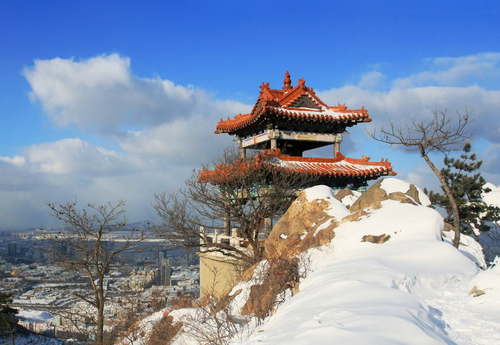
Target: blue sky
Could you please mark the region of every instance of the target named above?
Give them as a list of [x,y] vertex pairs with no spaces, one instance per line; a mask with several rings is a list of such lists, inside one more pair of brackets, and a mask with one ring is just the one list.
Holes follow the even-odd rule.
[[393,121],[426,118],[436,109],[447,109],[451,112],[472,109],[475,120],[471,129],[476,131],[475,148],[485,162],[483,173],[491,183],[500,184],[500,117],[500,4],[496,1],[301,1],[21,1],[3,0],[0,7],[0,230],[53,225],[45,201],[103,202],[126,199],[130,221],[154,218],[151,206],[154,193],[181,185],[192,169],[216,156],[223,147],[231,144],[232,137],[212,134],[217,120],[247,111],[256,99],[261,82],[271,82],[271,87],[280,88],[285,70],[290,70],[294,85],[302,76],[327,104],[345,103],[350,108],[366,106],[373,120],[371,124],[354,127],[343,145],[343,153],[351,157],[370,156],[375,160],[389,158],[400,177],[425,187],[435,188],[438,183],[418,156],[391,149],[368,139],[364,130]]

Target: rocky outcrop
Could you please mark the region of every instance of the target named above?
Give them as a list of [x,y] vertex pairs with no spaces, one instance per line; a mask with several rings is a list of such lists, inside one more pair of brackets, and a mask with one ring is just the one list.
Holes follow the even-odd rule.
[[353,203],[348,210],[340,201],[346,198],[355,198],[352,191],[348,189],[341,190],[335,194],[331,189],[325,186],[317,186],[302,192],[275,226],[265,244],[266,252],[268,257],[278,256],[285,251],[292,256],[310,248],[317,247],[329,243],[335,236],[334,229],[342,222],[356,221],[370,214],[371,210],[380,208],[383,201],[390,200],[417,205],[421,204],[422,193],[415,185],[396,179],[380,179]]
[[[330,243],[335,236],[335,230],[341,223],[358,221],[365,217],[369,217],[375,209],[381,208],[383,200],[390,200],[417,205],[421,203],[420,191],[415,186],[400,180],[391,179],[385,183],[383,179],[378,181],[362,195],[347,209],[344,199],[355,200],[359,195],[346,188],[336,193],[327,186],[318,186],[302,191],[286,212],[276,224],[265,243],[267,262],[268,267],[259,279],[260,283],[252,285],[249,289],[247,300],[242,309],[242,315],[254,315],[262,319],[272,311],[278,295],[289,289],[294,294],[298,289],[299,280],[297,268],[298,264],[297,254],[311,248],[317,247]],[[366,229],[366,233],[358,238],[360,242],[367,242],[376,245],[382,245],[391,240],[391,234],[370,233],[370,229]],[[254,274],[247,273],[245,280],[256,279]],[[254,268],[248,272],[254,273]]]
[[[405,187],[407,188],[406,192],[389,190],[389,193],[383,186],[385,179],[380,179],[368,189],[368,191],[359,198],[351,205],[350,209],[351,213],[354,213],[371,208],[377,209],[381,207],[381,202],[385,200],[394,200],[403,203],[407,203],[415,205],[419,205],[423,203],[420,200],[420,192],[415,185],[406,183]],[[398,182],[402,182],[399,179]]]
[[[277,256],[284,251],[286,251],[293,256],[307,249],[323,245],[329,242],[335,235],[334,230],[338,225],[340,220],[349,213],[346,207],[336,199],[331,188],[324,186],[317,186],[306,191],[302,191],[287,211],[281,218],[274,227],[265,244],[267,257]],[[315,198],[313,193],[309,192],[315,188],[324,192],[328,189],[327,197],[322,198]]]
[[352,196],[353,194],[352,190],[347,188],[346,188],[339,191],[335,194],[335,198],[340,201],[346,197],[348,196]]

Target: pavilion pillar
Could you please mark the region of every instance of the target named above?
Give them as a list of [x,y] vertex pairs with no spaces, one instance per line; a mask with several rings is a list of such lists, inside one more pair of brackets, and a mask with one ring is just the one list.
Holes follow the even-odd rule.
[[277,140],[276,138],[272,138],[271,141],[271,149],[273,150],[277,149],[278,145],[277,147]]
[[242,147],[240,147],[240,157],[242,160],[246,160],[246,148]]
[[268,124],[267,126],[268,136],[270,140],[270,149],[273,150],[277,149],[278,148],[277,141],[277,133],[275,130],[273,125],[272,124]]
[[336,157],[339,152],[340,154],[340,142],[335,142],[334,145],[334,158]]
[[343,140],[342,134],[337,134],[334,144],[334,158],[338,156],[336,155],[340,153],[340,145]]

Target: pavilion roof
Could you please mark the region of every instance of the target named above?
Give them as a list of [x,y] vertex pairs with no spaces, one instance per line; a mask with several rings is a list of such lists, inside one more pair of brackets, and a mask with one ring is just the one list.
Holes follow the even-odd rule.
[[220,120],[216,127],[215,133],[224,133],[235,134],[258,126],[272,118],[284,121],[303,123],[328,124],[338,124],[349,126],[359,122],[371,122],[367,110],[363,108],[356,110],[352,110],[343,105],[333,106],[329,106],[320,100],[312,88],[306,86],[303,78],[299,80],[296,86],[292,87],[289,73],[287,72],[285,76],[284,85],[282,90],[276,89],[270,89],[269,83],[262,83],[260,94],[251,112],[247,114],[238,114],[232,119]]
[[228,165],[219,165],[213,170],[204,170],[200,172],[199,179],[202,182],[208,182],[217,184],[217,181],[229,179],[255,168],[260,164],[265,164],[300,174],[312,175],[317,177],[338,178],[352,178],[373,179],[383,176],[389,175],[393,176],[397,174],[393,172],[391,163],[386,159],[379,162],[370,162],[370,158],[365,156],[361,159],[348,158],[338,153],[336,158],[316,158],[281,155],[279,149],[274,150],[267,150],[258,155],[254,161],[246,162],[240,160],[235,163]]
[[386,175],[397,175],[392,169],[391,163],[386,160],[379,162],[370,162],[368,157],[363,157],[363,159],[348,158],[340,154],[335,158],[322,158],[300,157],[277,155],[277,165],[283,168],[292,170],[301,173],[305,173],[322,177],[360,177],[368,179],[375,178]]

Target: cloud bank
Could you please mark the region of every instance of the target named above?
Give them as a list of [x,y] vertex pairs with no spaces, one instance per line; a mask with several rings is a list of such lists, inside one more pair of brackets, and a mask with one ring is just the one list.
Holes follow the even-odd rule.
[[[116,54],[110,54],[79,61],[69,59],[35,60],[34,65],[24,69],[23,73],[31,87],[30,97],[32,101],[39,102],[45,112],[56,126],[63,127],[73,126],[85,132],[96,133],[116,142],[126,151],[135,154],[158,155],[168,159],[183,158],[170,163],[195,163],[229,141],[222,136],[215,136],[206,128],[214,128],[217,119],[249,110],[249,106],[235,101],[214,99],[213,95],[192,85],[186,86],[177,85],[169,80],[141,78],[131,74],[130,59]],[[204,140],[205,144],[200,146],[197,140]]]
[[[85,60],[65,59],[37,60],[22,72],[31,87],[30,100],[41,107],[55,127],[72,128],[88,137],[100,137],[100,145],[76,137],[33,145],[22,149],[17,156],[0,158],[0,223],[2,228],[10,229],[53,225],[44,202],[49,201],[72,201],[105,203],[119,199],[127,200],[129,217],[131,221],[154,218],[151,209],[153,193],[180,186],[194,168],[218,155],[223,147],[231,144],[231,136],[212,134],[218,119],[249,111],[251,106],[231,100],[220,100],[208,92],[191,85],[183,86],[158,76],[154,78],[143,78],[133,75],[129,58],[115,54],[94,57]],[[473,129],[485,148],[483,158],[487,157],[484,168],[490,181],[499,185],[500,146],[500,90],[498,83],[500,76],[500,53],[493,52],[455,58],[441,57],[423,61],[424,68],[410,75],[390,80],[380,69],[369,71],[355,84],[316,92],[328,104],[345,104],[351,108],[366,106],[374,120],[369,126],[386,124],[390,120],[408,120],[429,117],[435,109],[447,109],[451,112],[473,110]],[[428,181],[420,163],[416,157],[417,163],[397,168],[401,177],[420,183]],[[345,148],[364,151],[368,146],[356,128],[356,138],[347,138]],[[394,152],[387,148],[376,159],[383,157],[394,157]]]

